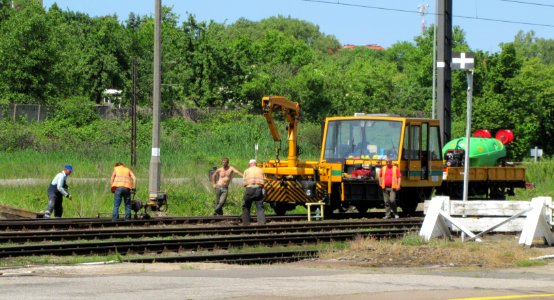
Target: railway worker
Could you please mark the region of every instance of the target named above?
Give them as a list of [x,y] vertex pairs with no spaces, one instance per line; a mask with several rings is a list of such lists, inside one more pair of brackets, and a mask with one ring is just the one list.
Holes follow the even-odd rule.
[[123,198],[125,206],[125,220],[129,220],[131,217],[131,192],[136,192],[136,178],[133,172],[122,163],[121,162],[117,162],[114,167],[110,182],[111,188],[112,193],[114,193],[114,206],[112,216],[112,221],[114,222],[118,220],[119,216],[119,207]]
[[228,188],[232,180],[233,174],[235,173],[242,177],[245,175],[232,166],[229,165],[229,158],[225,157],[222,160],[222,167],[216,170],[213,173],[211,178],[213,187],[215,189],[216,199],[216,206],[214,212],[214,216],[223,215],[223,207],[226,201],[228,193]]
[[386,165],[382,167],[379,176],[379,181],[383,192],[383,196],[385,208],[385,214],[384,218],[387,219],[392,217],[399,218],[397,213],[396,194],[400,190],[401,182],[401,175],[400,170],[397,166],[392,164],[392,159],[387,158]]
[[67,190],[68,189],[67,182],[67,176],[71,175],[73,170],[72,166],[70,164],[66,164],[61,172],[57,174],[51,182],[48,188],[48,205],[47,209],[44,213],[44,218],[50,218],[53,211],[54,213],[54,217],[61,218],[63,213],[63,206],[62,204],[64,195],[71,201],[72,197]]
[[265,218],[263,205],[264,191],[263,193],[264,177],[263,170],[256,165],[256,160],[252,159],[249,162],[249,167],[244,172],[244,181],[245,191],[243,199],[242,224],[245,225],[250,225],[250,211],[253,201],[256,206],[257,221],[258,225],[265,225]]

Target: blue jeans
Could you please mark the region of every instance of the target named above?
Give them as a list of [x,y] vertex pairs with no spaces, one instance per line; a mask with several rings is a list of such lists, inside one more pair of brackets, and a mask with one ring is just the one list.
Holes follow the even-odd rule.
[[47,214],[45,214],[45,217],[49,218],[52,212],[54,212],[54,217],[59,218],[61,218],[63,213],[63,204],[62,206],[63,199],[63,195],[57,190],[57,186],[55,185],[49,185],[48,192],[48,201]]
[[223,215],[223,209],[222,211],[224,204],[225,204],[228,193],[228,189],[229,188],[225,187],[216,186],[216,207],[214,211],[214,214],[221,215]]
[[131,218],[131,196],[130,189],[125,187],[117,187],[114,193],[114,205],[112,217],[112,221],[117,221],[119,217],[119,207],[123,198],[125,205],[125,219],[127,220]]

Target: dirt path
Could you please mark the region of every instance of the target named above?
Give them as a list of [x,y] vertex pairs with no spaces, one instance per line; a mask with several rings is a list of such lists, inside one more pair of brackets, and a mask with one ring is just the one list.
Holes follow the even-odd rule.
[[[0,186],[22,186],[43,185],[47,185],[51,179],[35,178],[20,178],[16,179],[0,179]],[[86,183],[105,182],[109,182],[109,178],[87,178],[71,177],[69,182],[74,183]],[[182,183],[186,182],[191,181],[191,178],[164,178],[163,180],[167,182],[174,183]]]

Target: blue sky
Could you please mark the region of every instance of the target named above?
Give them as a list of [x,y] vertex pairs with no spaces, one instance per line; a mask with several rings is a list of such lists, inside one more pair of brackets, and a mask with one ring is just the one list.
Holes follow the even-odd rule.
[[[287,16],[308,21],[319,26],[321,32],[336,36],[342,44],[377,44],[388,47],[399,41],[413,41],[414,37],[421,33],[422,16],[417,12],[420,4],[428,5],[425,23],[429,25],[435,22],[435,0],[309,0],[162,0],[162,4],[173,8],[173,12],[183,17],[189,12],[199,20],[213,20],[219,23],[231,24],[241,17],[254,21],[277,15]],[[521,29],[525,32],[533,30],[538,38],[554,39],[554,0],[523,0],[519,1],[505,0],[453,0],[453,24],[459,26],[465,31],[467,40],[471,48],[492,52],[499,52],[499,43],[512,41],[516,33]],[[78,11],[86,13],[92,16],[117,15],[120,21],[126,20],[130,12],[142,15],[153,15],[155,0],[43,0],[44,7],[48,8],[56,1],[62,10]]]

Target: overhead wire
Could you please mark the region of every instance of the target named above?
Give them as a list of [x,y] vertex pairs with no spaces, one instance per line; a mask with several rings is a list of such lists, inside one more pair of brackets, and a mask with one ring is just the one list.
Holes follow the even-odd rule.
[[554,9],[554,5],[552,4],[548,4],[533,2],[524,1],[510,0],[501,0],[499,1],[505,2],[509,2],[521,4],[537,6],[549,7],[553,7]]
[[[344,6],[353,7],[358,7],[362,8],[389,11],[408,13],[420,14],[420,12],[416,10],[412,10],[392,8],[359,4],[350,3],[338,1],[316,0],[300,0],[306,2],[311,2],[327,4]],[[545,27],[554,28],[554,24],[535,23],[531,22],[519,21],[507,20],[474,16],[452,15],[453,18],[468,19],[484,21],[503,23],[515,24],[533,26]],[[429,13],[434,15],[437,13]],[[510,2],[515,2],[514,0]],[[523,2],[522,0],[518,2]],[[508,1],[510,0],[503,0]],[[554,7],[554,5],[551,6]]]

